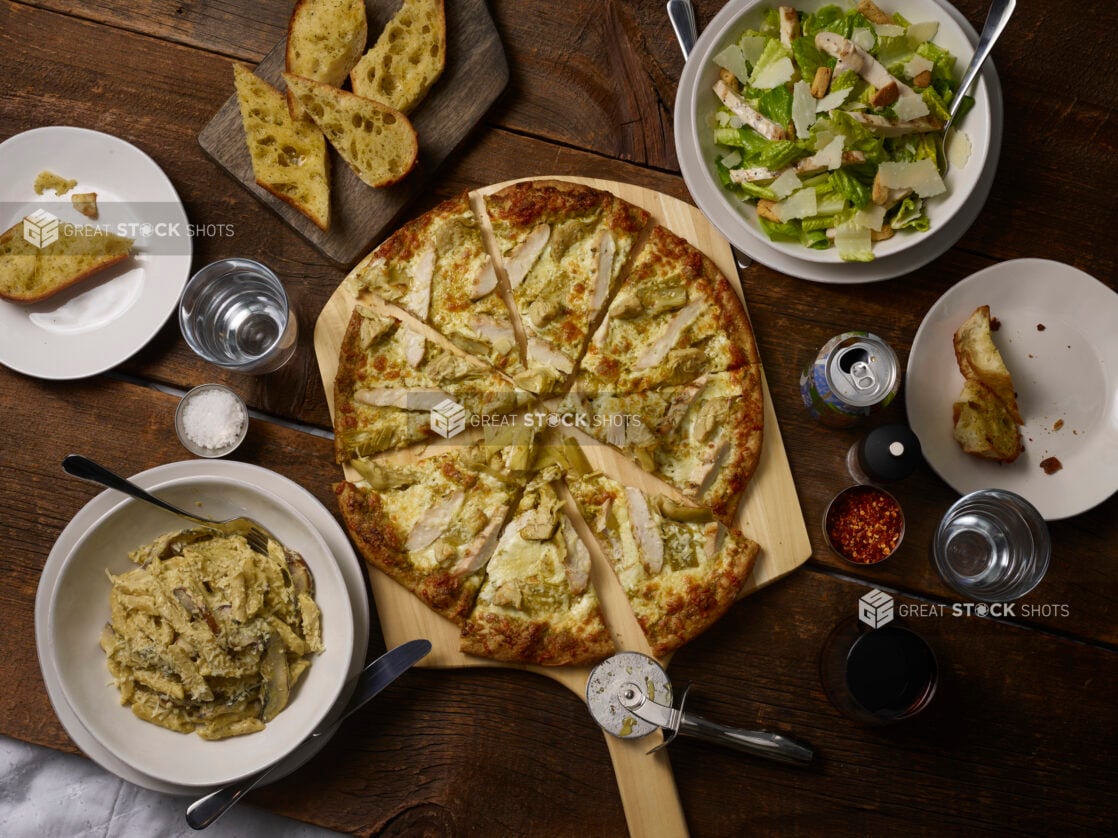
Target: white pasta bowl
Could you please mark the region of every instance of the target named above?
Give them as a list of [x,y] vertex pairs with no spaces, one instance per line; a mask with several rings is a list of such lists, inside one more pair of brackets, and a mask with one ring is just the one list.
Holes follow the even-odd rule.
[[[732,150],[714,143],[715,116],[721,104],[712,90],[720,70],[712,58],[735,41],[747,29],[758,29],[765,9],[780,5],[766,0],[730,0],[705,28],[691,52],[681,76],[674,112],[674,135],[681,172],[696,205],[734,246],[764,263],[773,254],[816,263],[844,264],[834,246],[821,251],[805,247],[798,242],[771,240],[759,226],[755,204],[746,203],[721,185],[715,162]],[[948,191],[927,201],[927,212],[932,227],[925,233],[902,229],[891,238],[873,244],[875,260],[897,255],[938,234],[971,198],[986,165],[996,165],[997,149],[990,146],[994,130],[988,79],[997,80],[989,64],[970,93],[976,102],[960,123],[959,129],[971,142],[971,153],[964,166],[951,166],[944,180]],[[977,35],[957,10],[942,0],[876,0],[885,13],[899,12],[911,23],[935,21],[940,25],[934,41],[949,50],[956,59],[955,73],[958,80],[973,56]],[[800,0],[790,5],[802,12],[813,12],[826,5],[838,5],[845,10],[855,5],[849,0]]]
[[216,476],[199,476],[164,482],[152,491],[176,506],[219,520],[246,514],[264,524],[282,543],[303,556],[314,578],[316,601],[321,611],[324,651],[311,657],[311,666],[293,687],[288,705],[260,732],[210,742],[193,733],[178,733],[140,719],[121,702],[98,639],[110,616],[110,582],[107,573],[119,574],[135,568],[127,554],[164,533],[190,528],[190,523],[149,504],[125,498],[99,518],[76,543],[65,559],[51,595],[48,615],[49,645],[39,653],[53,657],[66,701],[87,731],[116,757],[147,776],[179,786],[206,787],[228,783],[274,763],[293,751],[323,720],[346,684],[354,643],[352,611],[343,576],[323,538],[303,514],[273,494],[251,484]]

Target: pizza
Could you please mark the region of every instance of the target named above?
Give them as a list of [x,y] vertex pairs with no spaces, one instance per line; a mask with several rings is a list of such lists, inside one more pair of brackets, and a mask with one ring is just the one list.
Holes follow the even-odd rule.
[[707,629],[735,602],[750,574],[759,549],[757,544],[737,531],[716,521],[702,510],[681,506],[662,496],[651,496],[636,487],[627,486],[596,472],[573,480],[570,489],[585,520],[589,523],[624,590],[634,612],[656,656],[668,654]]
[[524,333],[528,372],[519,379],[528,390],[543,395],[554,392],[574,369],[593,325],[610,297],[634,244],[649,220],[649,213],[603,191],[560,181],[537,181],[516,183],[484,199],[503,274]]
[[429,212],[402,227],[361,262],[346,281],[353,292],[371,291],[383,299],[397,304],[441,333],[457,347],[486,361],[499,370],[507,371],[520,369],[518,347],[511,315],[498,290],[497,274],[492,259],[484,248],[479,224],[470,207],[468,197],[464,195],[444,202]]
[[763,409],[759,367],[751,365],[719,373],[703,373],[689,383],[631,392],[610,388],[602,392],[572,390],[563,401],[559,412],[571,420],[564,423],[620,450],[643,467],[728,523],[734,518],[742,495],[760,460],[763,438]]
[[614,644],[603,619],[596,593],[590,582],[591,553],[577,533],[554,484],[559,474],[555,467],[542,471],[526,487],[512,519],[503,532],[485,569],[485,577],[472,610],[462,627],[461,651],[498,660],[553,665],[581,663],[602,658],[614,652]]
[[[654,653],[664,656],[704,631],[725,613],[747,584],[760,547],[737,528],[739,503],[759,463],[764,427],[762,372],[750,324],[737,292],[704,253],[610,192],[563,181],[520,182],[483,197],[463,195],[404,225],[361,262],[345,282],[357,301],[340,345],[333,400],[336,452],[349,477],[335,487],[343,521],[362,556],[459,629],[462,652],[498,660],[547,666],[590,664],[613,652],[614,641],[590,573],[615,574]],[[435,427],[434,414],[451,402],[470,431],[459,437]],[[623,459],[645,473],[638,481],[621,479]],[[586,446],[597,446],[592,469]]]
[[334,388],[335,449],[338,462],[400,448],[435,438],[430,422],[430,411],[448,399],[464,409],[463,421],[469,422],[471,417],[509,413],[524,405],[527,394],[494,369],[427,339],[425,335],[395,317],[358,305],[354,310],[341,344]]

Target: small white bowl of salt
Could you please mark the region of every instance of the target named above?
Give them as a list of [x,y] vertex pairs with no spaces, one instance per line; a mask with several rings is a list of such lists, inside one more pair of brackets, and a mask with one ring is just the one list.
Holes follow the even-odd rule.
[[177,407],[175,417],[175,428],[180,441],[190,452],[200,457],[213,458],[225,456],[237,448],[246,436],[248,427],[248,412],[244,402],[232,389],[220,384],[205,384],[194,388],[186,393]]

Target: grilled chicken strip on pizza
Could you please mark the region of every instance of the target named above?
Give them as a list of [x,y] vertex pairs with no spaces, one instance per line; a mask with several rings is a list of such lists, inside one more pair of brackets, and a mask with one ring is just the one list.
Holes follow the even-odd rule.
[[340,348],[334,400],[335,449],[338,462],[400,448],[436,437],[430,426],[431,410],[448,399],[464,408],[468,417],[511,413],[523,406],[528,395],[485,364],[462,356],[434,343],[395,318],[358,305],[353,312]]
[[602,617],[598,599],[590,581],[590,553],[574,528],[552,483],[561,473],[557,467],[542,470],[525,489],[512,520],[505,529],[486,567],[486,575],[472,611],[462,627],[461,648],[464,652],[499,660],[548,665],[584,664],[596,661],[614,652],[614,645]]
[[531,391],[542,395],[556,392],[571,374],[584,348],[589,332],[610,297],[636,240],[650,219],[649,214],[605,191],[558,181],[519,182],[485,198],[485,206],[510,289],[525,335],[528,372],[517,380]]
[[425,214],[403,226],[363,260],[347,279],[347,285],[356,295],[366,288],[384,299],[397,304],[438,331],[462,350],[477,356],[503,371],[516,371],[520,361],[511,315],[498,290],[497,275],[491,258],[485,250],[476,216],[472,213],[467,196],[463,195],[444,202]]
[[570,488],[579,508],[605,553],[656,656],[666,655],[700,634],[721,617],[739,596],[750,575],[759,549],[757,544],[735,530],[713,520],[709,511],[678,506],[662,496],[651,496],[637,488],[623,485],[597,472],[571,480]]

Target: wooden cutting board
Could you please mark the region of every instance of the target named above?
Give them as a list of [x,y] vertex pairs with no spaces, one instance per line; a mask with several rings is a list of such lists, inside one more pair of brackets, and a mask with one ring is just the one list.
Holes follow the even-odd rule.
[[[765,393],[765,432],[761,458],[736,519],[741,530],[760,544],[761,552],[744,596],[794,570],[811,556],[811,547],[767,385],[762,376]],[[468,656],[459,651],[458,628],[428,609],[401,586],[371,567],[371,584],[386,643],[390,647],[420,636],[432,640],[433,652],[419,665],[446,668],[484,666],[529,670],[558,681],[584,700],[590,667],[526,667]],[[614,767],[630,832],[634,836],[686,836],[686,824],[665,750],[649,756],[646,752],[659,741],[659,733],[637,740],[622,740],[604,733]],[[741,296],[742,292],[730,246],[696,208],[672,197],[638,186],[588,178],[558,177],[608,191],[651,212],[654,221],[663,224],[710,256]],[[618,649],[651,653],[614,573],[589,533],[582,533],[592,553],[591,578]],[[320,313],[315,330],[315,349],[331,413],[339,347],[356,300],[341,285]],[[663,486],[606,445],[594,444],[582,447],[594,468],[605,468],[627,483],[659,491]],[[482,195],[494,192],[509,184],[501,183],[478,190]],[[347,479],[358,479],[347,467]]]
[[[480,120],[508,83],[509,69],[505,53],[485,0],[455,0],[445,3],[447,30],[447,58],[444,73],[410,117],[419,137],[419,163],[403,181],[391,187],[375,189],[363,184],[328,143],[331,171],[331,222],[329,231],[323,232],[308,218],[255,183],[236,96],[232,95],[198,136],[202,148],[224,170],[291,225],[332,261],[347,268],[365,254],[433,175],[436,169]],[[283,38],[254,70],[257,75],[282,91],[286,44]],[[397,2],[376,2],[366,2],[371,44],[399,6]],[[234,80],[230,71],[230,91]]]

